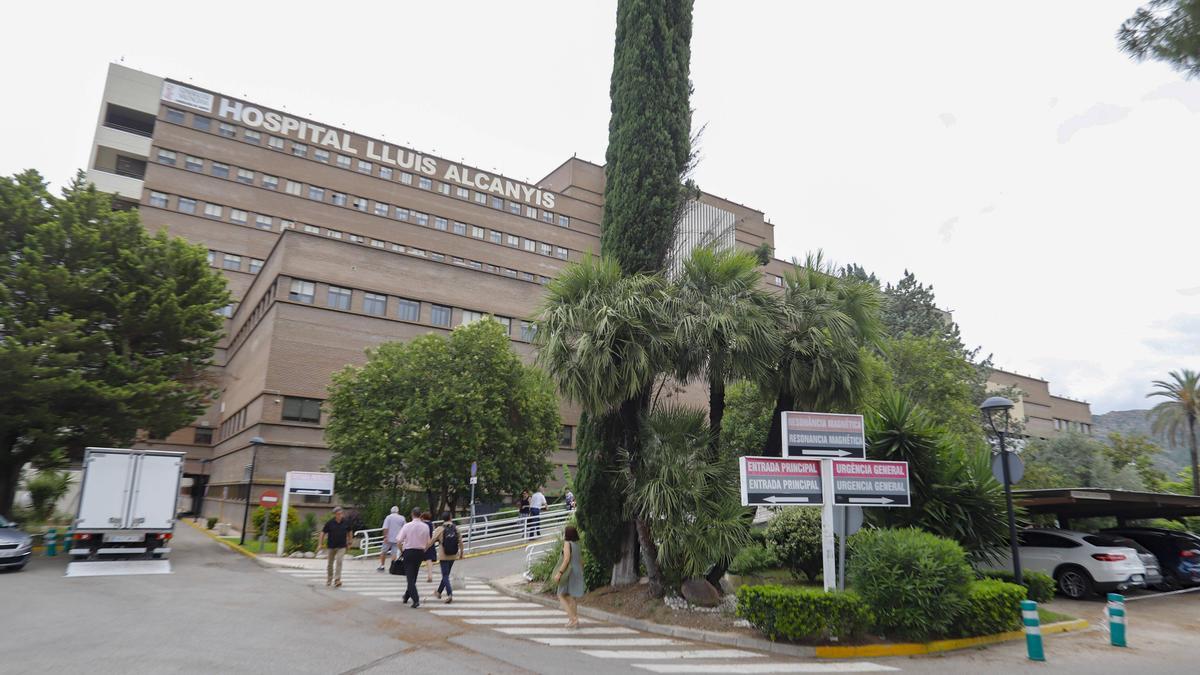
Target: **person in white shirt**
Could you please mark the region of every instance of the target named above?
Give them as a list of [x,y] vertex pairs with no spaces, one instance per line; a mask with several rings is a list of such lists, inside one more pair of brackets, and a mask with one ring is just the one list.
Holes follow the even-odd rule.
[[539,488],[530,498],[530,517],[529,530],[531,538],[540,536],[540,514],[542,510],[546,508],[548,503],[546,498]]
[[389,514],[382,523],[383,535],[379,565],[377,571],[382,573],[385,569],[385,560],[390,557],[394,559],[399,555],[399,549],[397,543],[397,538],[406,521],[404,517],[400,515],[398,506],[392,506]]

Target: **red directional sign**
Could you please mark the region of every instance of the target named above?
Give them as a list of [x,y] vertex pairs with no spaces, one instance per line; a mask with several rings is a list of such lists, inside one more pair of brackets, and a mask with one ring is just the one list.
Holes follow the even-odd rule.
[[834,504],[841,505],[856,505],[872,507],[910,507],[908,462],[891,461],[853,460],[832,460]]
[[845,458],[865,458],[865,440],[863,415],[786,411],[781,416],[784,455],[792,457]]
[[765,457],[741,457],[740,470],[742,505],[754,505],[777,506],[788,505],[822,505],[820,460],[793,458]]
[[265,490],[260,496],[260,505],[264,508],[269,509],[279,504],[281,498],[278,492],[271,490]]

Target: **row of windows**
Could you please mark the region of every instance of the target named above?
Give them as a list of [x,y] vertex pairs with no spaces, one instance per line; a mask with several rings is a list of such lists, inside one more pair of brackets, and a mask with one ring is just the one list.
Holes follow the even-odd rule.
[[[224,253],[217,251],[209,250],[207,254],[207,261],[210,266],[232,271],[243,271],[243,256],[228,253]],[[248,271],[252,274],[257,274],[261,269],[264,263],[263,259],[247,258],[248,262]]]
[[[405,185],[416,185],[419,189],[435,190],[435,182],[430,178],[396,170],[385,165],[376,166],[371,162],[336,153],[332,154],[323,148],[313,148],[311,153],[308,145],[268,134],[267,147],[299,157],[307,158],[326,164],[333,162],[338,167],[378,177],[388,181],[396,180]],[[465,187],[444,182],[436,182],[436,191],[443,194],[519,215],[564,227],[570,227],[570,217],[504,199],[488,193],[471,190]],[[192,113],[192,128],[213,133],[212,119]],[[238,126],[219,121],[216,133],[229,138],[238,139]],[[242,140],[257,145],[262,145],[262,132],[250,129],[242,129]],[[187,113],[167,107],[166,119],[173,123],[184,125]]]
[[[363,291],[360,307],[363,313],[378,316],[393,316],[401,320],[411,322],[421,322],[422,305],[420,301]],[[289,287],[288,300],[295,302],[312,305],[318,304],[316,282],[294,278]],[[346,311],[352,310],[353,289],[330,285],[325,292],[324,307]],[[452,326],[454,307],[429,302],[428,324],[447,329]],[[506,334],[512,334],[512,320],[507,317],[490,315],[477,311],[461,309],[459,325],[465,325],[488,317],[504,326]],[[536,325],[528,321],[519,321],[520,340],[531,341],[536,333]],[[389,313],[389,302],[396,308]]]
[[[177,196],[175,211],[194,215],[202,214],[211,219],[225,221],[228,213],[228,222],[248,226],[251,222],[260,229],[272,229],[277,219],[280,229],[299,229],[310,234],[323,234],[330,238],[348,241],[390,251],[429,259],[438,262],[449,262],[456,265],[544,285],[550,281],[549,277],[464,258],[372,238],[308,224],[298,224],[293,221],[262,214],[253,214],[214,203],[200,202],[195,199]],[[168,210],[172,196],[151,190],[149,204]],[[565,248],[562,254],[566,255]]]
[[[340,207],[352,208],[360,212],[393,219],[473,238],[564,260],[568,259],[569,253],[567,248],[469,224],[458,221],[352,195],[309,184],[305,184],[285,178],[283,182],[283,192]],[[235,180],[250,185],[255,185],[256,175],[254,171],[209,160],[210,174],[216,177]],[[179,152],[159,148],[156,155],[159,163],[177,165]],[[198,172],[204,172],[205,159],[184,154],[184,168]],[[280,177],[262,173],[258,186],[271,190],[280,191]],[[167,194],[151,191],[150,204],[166,208]],[[271,229],[271,218],[256,216],[255,225],[264,229]],[[234,209],[240,220],[234,220],[245,225],[248,216],[246,212]],[[209,217],[221,218],[221,213],[218,207],[214,213],[204,212]],[[190,205],[194,214],[195,203]]]
[[321,414],[321,400],[301,397],[284,396],[281,417],[284,421],[294,421],[308,423],[319,423]]
[[1055,431],[1065,431],[1078,432],[1084,434],[1090,434],[1091,430],[1091,424],[1063,419],[1057,418],[1053,419]]
[[219,436],[221,440],[228,438],[244,428],[247,420],[247,409],[244,407],[233,415],[225,420],[220,426],[220,432]]

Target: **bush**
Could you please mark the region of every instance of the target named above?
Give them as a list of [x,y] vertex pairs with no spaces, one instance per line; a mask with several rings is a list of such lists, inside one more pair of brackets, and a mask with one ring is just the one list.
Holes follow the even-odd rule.
[[831,638],[843,639],[859,635],[867,631],[872,626],[872,613],[860,597],[852,592],[827,592],[813,588],[788,587],[768,585],[764,586],[743,586],[737,590],[737,615],[745,619],[772,640],[782,637],[789,640],[810,641],[825,641]]
[[952,633],[956,619],[960,615],[967,600],[968,587],[974,576],[962,547],[954,541],[915,529],[879,529],[860,531],[848,540],[847,578],[875,615],[877,627],[883,632],[904,639],[922,641]]
[[[316,541],[314,536],[318,528],[318,520],[315,514],[310,513],[305,515],[304,519],[296,525],[290,524],[286,534],[286,552],[291,553],[296,551],[307,552],[316,550]],[[291,519],[291,513],[289,513],[289,522]],[[276,538],[279,532],[276,531]]]
[[[252,524],[255,532],[262,532],[265,526],[266,535],[268,539],[277,539],[279,532],[279,521],[282,509],[280,505],[276,505],[268,511],[261,506],[255,509],[251,517]],[[289,509],[288,518],[288,530],[293,529],[299,522],[299,518],[295,509]]]
[[[585,537],[581,537],[580,547],[585,589],[589,591],[608,585],[611,577],[611,569],[596,559],[587,547],[582,544]],[[563,541],[560,537],[552,548],[531,567],[530,574],[535,582],[541,582],[543,592],[550,592],[556,590],[551,581],[554,571],[561,562]]]
[[780,562],[787,567],[797,579],[802,573],[810,582],[816,579],[822,568],[821,523],[820,509],[806,508],[786,508],[772,519],[768,525],[765,537]]
[[557,565],[561,562],[563,542],[562,538],[559,537],[552,548],[536,561],[530,569],[530,575],[533,581],[542,583],[544,592],[549,590],[549,582]]
[[[1039,603],[1047,602],[1053,599],[1056,587],[1056,583],[1052,577],[1044,573],[1024,570],[1022,574],[1023,580],[1023,585],[1026,589],[1026,598]],[[994,579],[1014,584],[1014,575],[1010,572],[988,570],[981,575],[987,579]]]
[[582,561],[585,585],[586,591],[591,591],[604,586],[608,585],[611,579],[611,568],[606,566],[598,560],[594,556],[589,549],[585,547],[581,547],[582,553]]
[[729,572],[739,575],[746,575],[768,569],[778,567],[780,563],[779,559],[775,552],[760,544],[752,544],[740,551],[729,566]]
[[966,601],[958,617],[957,628],[960,635],[966,637],[988,635],[1020,629],[1021,624],[1020,602],[1025,599],[1026,589],[1021,586],[994,579],[986,579],[970,583],[966,597]]
[[218,522],[219,518],[217,517],[209,517],[206,519],[207,525],[207,529],[212,530]]
[[33,513],[36,519],[41,520],[49,519],[53,514],[54,508],[58,501],[67,491],[69,487],[69,477],[68,473],[51,470],[43,470],[25,481],[25,487],[29,494]]

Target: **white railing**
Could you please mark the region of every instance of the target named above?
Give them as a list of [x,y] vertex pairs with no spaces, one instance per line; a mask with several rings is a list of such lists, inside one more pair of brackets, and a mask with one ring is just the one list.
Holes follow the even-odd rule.
[[532,569],[534,565],[552,551],[558,542],[552,539],[525,546],[525,570],[522,576],[528,581],[533,581]]
[[[477,515],[473,524],[469,515],[452,520],[458,527],[465,553],[480,552],[540,539],[558,534],[573,515],[573,511],[566,509],[565,504],[551,504],[537,516],[524,517],[506,514]],[[362,540],[362,553],[356,558],[365,558],[379,555],[383,544],[383,528],[372,528],[355,531],[354,537]]]

